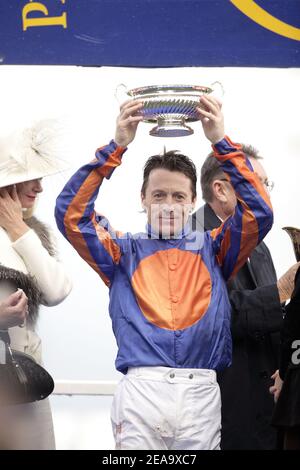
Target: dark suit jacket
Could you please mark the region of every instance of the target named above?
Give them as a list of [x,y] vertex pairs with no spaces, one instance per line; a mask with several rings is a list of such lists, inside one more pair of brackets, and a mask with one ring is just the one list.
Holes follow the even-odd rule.
[[[290,301],[286,308],[286,313],[283,324],[283,327],[281,331],[280,372],[281,379],[285,379],[285,377],[287,370],[290,365],[293,367],[300,368],[300,364],[293,365],[292,356],[295,350],[293,346],[294,341],[300,341],[300,269],[299,267],[295,277],[295,287]],[[296,354],[297,358],[300,354]],[[300,395],[300,389],[299,392]]]
[[299,345],[300,335],[300,267],[295,278],[295,288],[291,299],[286,308],[286,312],[281,333],[281,342],[280,375],[284,380],[281,392],[278,399],[273,418],[273,424],[279,427],[289,428],[293,428],[297,427],[298,431],[299,439],[300,435],[300,349]]
[[[274,449],[276,445],[276,432],[271,426],[271,418],[273,410],[273,398],[270,394],[268,389],[273,382],[270,377],[278,367],[278,353],[282,320],[282,309],[279,298],[276,274],[270,253],[263,241],[252,253],[247,263],[243,266],[235,277],[228,282],[228,291],[232,309],[232,318],[231,327],[233,343],[233,353],[232,366],[224,371],[218,373],[218,381],[221,389],[222,407],[222,430],[221,449]],[[207,203],[193,215],[191,223],[194,230],[210,230],[219,226],[221,222]]]

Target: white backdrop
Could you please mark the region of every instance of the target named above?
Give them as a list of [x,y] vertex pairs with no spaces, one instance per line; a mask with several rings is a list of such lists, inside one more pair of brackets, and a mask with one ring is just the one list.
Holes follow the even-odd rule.
[[[275,181],[272,199],[275,215],[275,225],[266,240],[271,250],[279,276],[295,261],[291,243],[286,233],[280,229],[285,225],[294,225],[300,227],[300,200],[299,196],[300,144],[299,114],[300,104],[300,69],[210,68],[183,68],[161,69],[54,67],[40,66],[0,66],[1,97],[0,136],[19,126],[30,125],[33,121],[50,117],[64,118],[72,132],[70,159],[74,169],[93,158],[94,149],[106,143],[114,136],[115,120],[118,113],[118,103],[114,95],[117,85],[122,82],[131,87],[168,83],[209,85],[216,80],[222,81],[225,91],[223,99],[227,134],[234,140],[252,144],[260,150],[270,179]],[[74,285],[73,292],[61,306],[41,311],[39,331],[43,341],[45,363],[56,379],[90,380],[114,379],[120,376],[114,369],[116,350],[107,309],[108,301],[107,289],[95,273],[85,264],[56,230],[53,214],[54,200],[70,173],[44,179],[44,192],[40,199],[37,214],[40,219],[52,225],[58,239],[60,255],[73,277]],[[179,149],[191,157],[199,168],[210,149],[209,143],[203,135],[200,123],[193,123],[194,135],[188,137],[168,139],[153,138],[147,134],[152,125],[141,123],[136,138],[123,158],[123,163],[110,180],[104,182],[97,208],[107,216],[115,228],[124,231],[137,231],[144,228],[144,215],[139,213],[141,208],[139,199],[143,165],[147,157],[162,150],[164,145],[169,149]],[[198,205],[202,204],[199,185]]]

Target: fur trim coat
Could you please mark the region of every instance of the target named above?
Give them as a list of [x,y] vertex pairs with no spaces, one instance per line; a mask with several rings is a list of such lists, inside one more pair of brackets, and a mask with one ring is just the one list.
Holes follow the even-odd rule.
[[[7,232],[0,226],[0,301],[18,288],[22,288],[28,297],[29,314],[24,327],[18,327],[8,328],[12,348],[30,354],[37,362],[42,363],[41,350],[41,341],[34,330],[37,319],[40,304],[48,306],[53,306],[61,302],[69,293],[71,289],[71,282],[55,255],[55,249],[48,230],[46,226],[34,217],[25,220],[30,229],[15,242],[11,241]],[[6,410],[6,420],[1,419],[1,406],[0,409],[0,448],[15,450],[23,449],[28,450],[55,450],[55,443],[51,411],[48,399],[40,401],[22,405],[18,405],[17,414],[12,406],[12,410]],[[6,423],[2,427],[1,423]]]
[[28,298],[29,313],[25,328],[15,327],[9,329],[12,346],[17,349],[32,355],[39,361],[41,360],[37,350],[37,344],[38,336],[30,338],[34,332],[34,328],[36,323],[40,304],[50,306],[59,304],[69,293],[71,289],[71,281],[65,273],[63,267],[56,257],[56,251],[48,228],[34,216],[25,221],[31,229],[14,242],[11,241],[6,231],[0,227],[0,300],[19,288],[23,289]]

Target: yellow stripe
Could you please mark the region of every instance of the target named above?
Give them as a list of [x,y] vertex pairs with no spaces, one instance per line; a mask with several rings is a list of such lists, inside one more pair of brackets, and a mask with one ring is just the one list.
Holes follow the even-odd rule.
[[272,15],[266,11],[252,0],[230,0],[231,3],[243,13],[257,23],[263,27],[275,33],[293,40],[300,41],[300,29],[290,25],[280,20]]

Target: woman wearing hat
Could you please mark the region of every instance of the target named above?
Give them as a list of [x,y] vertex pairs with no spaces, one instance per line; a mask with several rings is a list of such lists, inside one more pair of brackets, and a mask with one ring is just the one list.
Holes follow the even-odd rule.
[[[38,315],[39,305],[54,306],[62,302],[71,290],[71,283],[61,263],[57,260],[52,239],[47,227],[33,216],[37,199],[42,190],[42,178],[66,169],[66,165],[58,158],[56,144],[56,131],[52,121],[45,121],[21,133],[0,141],[0,306],[10,301],[18,288],[20,297],[25,293],[26,302],[25,317],[21,315],[19,325],[7,328],[9,335],[12,349],[24,352],[32,356],[37,362],[41,364],[41,341],[35,331]],[[11,449],[54,449],[55,445],[51,412],[48,399],[28,404],[11,406],[9,410],[2,407],[1,413],[6,413],[5,427],[0,414],[0,447],[2,442]],[[15,318],[11,324],[16,325]]]

